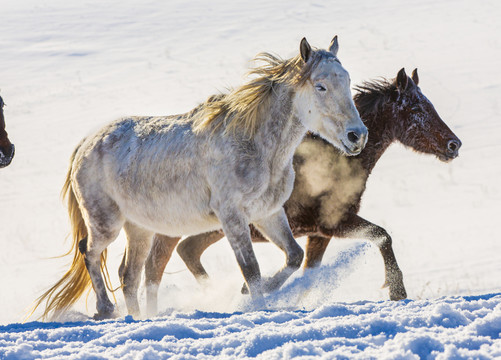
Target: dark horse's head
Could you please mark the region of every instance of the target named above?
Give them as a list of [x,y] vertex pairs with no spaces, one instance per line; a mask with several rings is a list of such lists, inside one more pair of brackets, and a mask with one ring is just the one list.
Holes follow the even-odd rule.
[[356,87],[357,93],[354,99],[361,116],[369,127],[369,139],[383,140],[390,143],[395,139],[419,152],[436,155],[440,160],[447,162],[457,157],[461,142],[443,121],[437,113],[433,105],[420,90],[417,69],[413,71],[411,77],[407,76],[403,67],[393,81],[379,80],[364,83]]
[[8,138],[8,135],[5,129],[5,121],[3,111],[4,103],[2,98],[0,96],[0,168],[8,166],[11,162],[14,156],[15,148]]
[[421,91],[418,86],[419,80],[416,68],[412,73],[411,77],[407,76],[403,67],[398,73],[392,85],[392,92],[391,96],[394,100],[392,108],[393,112],[393,118],[398,121],[395,125],[395,136],[401,143],[412,148],[417,151],[435,155],[441,160],[447,162],[457,157],[461,142],[440,117],[436,111],[433,105]]

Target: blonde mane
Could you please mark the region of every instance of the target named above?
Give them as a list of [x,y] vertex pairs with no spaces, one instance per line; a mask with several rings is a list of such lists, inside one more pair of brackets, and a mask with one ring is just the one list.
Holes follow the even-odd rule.
[[254,60],[264,62],[262,66],[253,69],[247,74],[255,77],[247,83],[225,95],[217,95],[209,97],[205,103],[201,104],[193,119],[193,128],[196,133],[204,131],[210,128],[214,131],[223,126],[226,133],[240,131],[252,138],[260,122],[259,111],[263,104],[267,102],[275,85],[282,84],[293,87],[302,85],[308,79],[312,69],[318,62],[319,56],[312,56],[312,60],[305,64],[300,55],[286,61],[268,53],[259,53]]

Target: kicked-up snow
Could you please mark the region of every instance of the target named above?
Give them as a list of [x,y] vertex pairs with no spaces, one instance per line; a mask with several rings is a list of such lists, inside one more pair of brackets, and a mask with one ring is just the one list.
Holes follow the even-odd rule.
[[[403,2],[395,0],[368,1],[256,0],[251,2],[159,0],[132,1],[1,0],[0,11],[0,93],[6,104],[4,111],[10,140],[17,146],[13,163],[0,171],[0,359],[58,358],[62,359],[253,358],[490,359],[501,358],[501,244],[498,227],[501,210],[501,121],[501,40],[500,3],[493,1],[414,0]],[[366,242],[343,240],[330,242],[321,267],[305,274],[300,270],[277,293],[266,296],[266,310],[257,309],[239,292],[243,279],[227,241],[222,241],[208,249],[201,259],[212,279],[206,288],[200,288],[175,253],[169,262],[159,294],[159,317],[137,321],[126,317],[122,293],[115,293],[122,318],[98,323],[90,319],[95,311],[93,294],[79,302],[56,322],[33,322],[40,314],[39,308],[25,324],[21,323],[34,300],[61,277],[71,259],[54,257],[67,252],[70,243],[64,240],[70,230],[66,210],[59,197],[71,152],[81,138],[120,116],[174,114],[188,111],[210,95],[240,85],[254,55],[265,50],[285,58],[296,55],[303,35],[315,46],[326,47],[336,33],[340,42],[339,56],[354,85],[382,76],[392,78],[402,68],[419,69],[420,86],[441,116],[463,143],[459,157],[446,165],[432,156],[419,155],[395,144],[383,156],[370,177],[359,215],[385,228],[392,237],[395,254],[403,273],[409,300],[390,303],[387,290],[380,288],[384,281],[383,264],[378,248]],[[255,244],[255,251],[264,277],[273,273],[284,264],[283,254],[271,244]],[[108,267],[114,287],[119,286],[117,272],[125,244],[123,234],[110,246]],[[144,289],[139,301],[144,304]]]

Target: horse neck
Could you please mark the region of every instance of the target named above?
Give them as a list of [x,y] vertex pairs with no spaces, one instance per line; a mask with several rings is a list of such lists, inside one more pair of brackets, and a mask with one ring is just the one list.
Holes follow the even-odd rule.
[[377,162],[386,150],[393,142],[395,139],[392,122],[393,118],[391,109],[382,105],[382,107],[379,111],[369,114],[360,114],[369,131],[367,144],[361,154],[356,157],[360,159],[365,170],[370,174]]
[[261,114],[265,120],[257,130],[255,136],[255,141],[262,147],[266,149],[263,154],[267,161],[271,165],[272,173],[277,173],[277,176],[282,176],[282,172],[284,168],[292,164],[292,160],[295,150],[300,143],[306,132],[306,129],[299,119],[294,110],[293,102],[294,100],[294,89],[282,84],[274,86],[273,90],[267,103],[261,110]]

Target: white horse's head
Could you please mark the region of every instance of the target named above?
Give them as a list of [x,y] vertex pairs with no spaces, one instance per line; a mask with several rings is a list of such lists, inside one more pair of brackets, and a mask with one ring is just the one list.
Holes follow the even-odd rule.
[[300,54],[304,63],[299,86],[296,93],[295,102],[296,112],[306,128],[324,138],[348,155],[358,155],[363,149],[367,141],[368,132],[359,115],[353,101],[350,89],[350,77],[337,58],[338,43],[336,35],[332,41],[328,50],[322,50],[312,49],[304,37],[300,45]]

